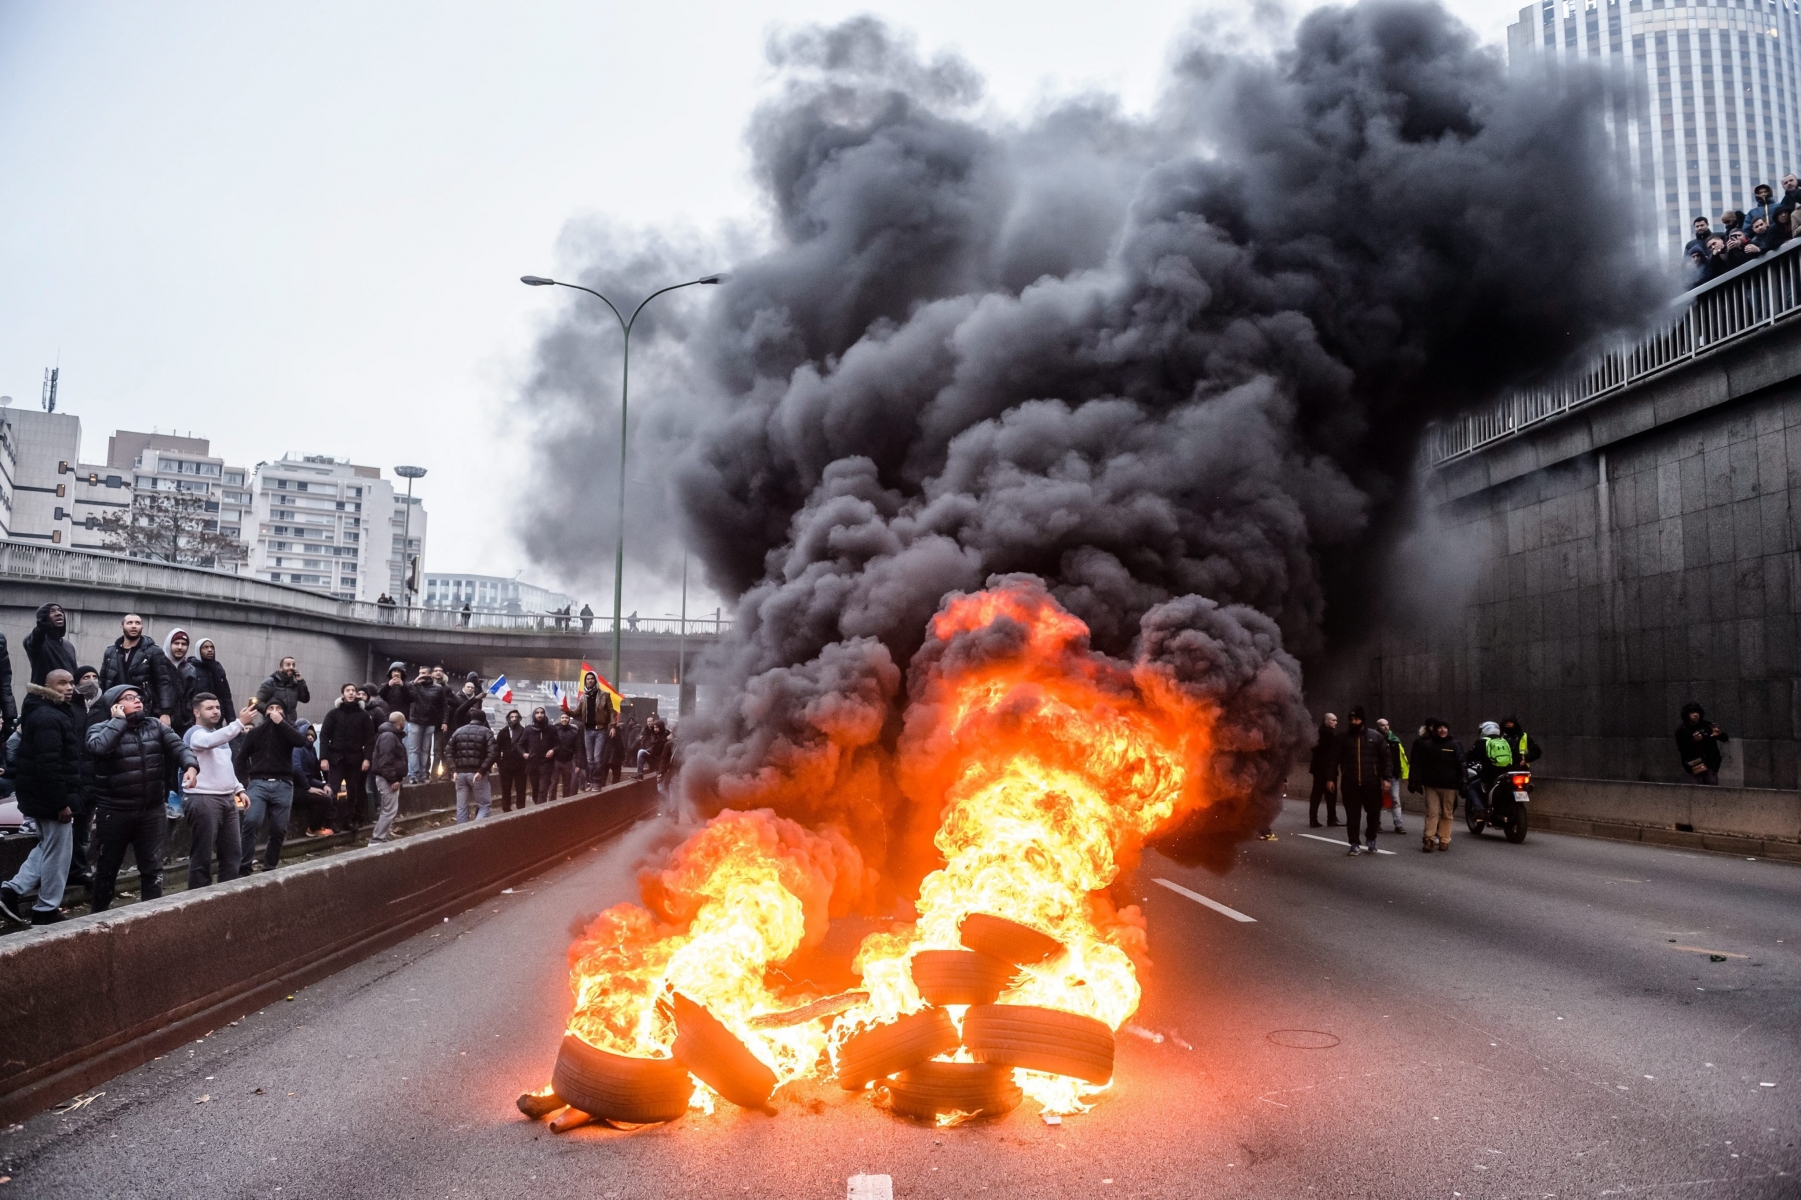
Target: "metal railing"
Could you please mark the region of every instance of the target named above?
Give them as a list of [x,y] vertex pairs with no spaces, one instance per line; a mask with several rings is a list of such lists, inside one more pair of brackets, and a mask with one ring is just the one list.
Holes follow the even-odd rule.
[[1633,387],[1652,377],[1710,353],[1731,342],[1762,331],[1801,312],[1801,241],[1792,241],[1767,258],[1747,264],[1678,298],[1679,314],[1635,338],[1624,339],[1599,353],[1586,368],[1544,385],[1515,389],[1489,406],[1428,427],[1424,451],[1428,464],[1440,465],[1611,394]]
[[[35,582],[51,587],[60,584],[198,598],[366,623],[424,629],[580,636],[612,633],[612,619],[496,611],[473,611],[465,617],[461,610],[379,605],[371,602],[342,600],[303,589],[241,575],[103,553],[0,540],[0,579]],[[626,618],[624,632],[675,637],[683,634],[683,620]],[[732,621],[707,617],[686,620],[686,636],[697,637],[730,632]]]

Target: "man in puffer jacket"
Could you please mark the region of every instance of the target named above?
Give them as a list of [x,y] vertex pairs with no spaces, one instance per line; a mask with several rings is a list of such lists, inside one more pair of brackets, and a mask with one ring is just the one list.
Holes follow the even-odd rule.
[[121,636],[105,650],[101,665],[100,683],[104,690],[127,684],[137,691],[145,708],[165,726],[172,724],[175,701],[173,671],[161,648],[145,635],[145,623],[139,614],[129,613],[121,621]]
[[257,690],[256,699],[259,708],[265,707],[272,701],[278,701],[282,706],[285,719],[290,723],[299,719],[300,705],[310,702],[310,689],[300,672],[295,657],[288,656],[281,659],[275,672],[266,678]]
[[406,710],[408,723],[407,742],[411,782],[420,783],[427,781],[432,766],[434,743],[440,724],[445,721],[448,696],[446,688],[435,680],[431,671],[422,665],[416,678],[410,686],[410,703]]
[[1454,807],[1464,782],[1465,751],[1460,742],[1452,737],[1448,723],[1441,718],[1428,718],[1424,732],[1414,743],[1410,758],[1411,772],[1408,788],[1425,796],[1426,820],[1422,851],[1449,851]]
[[104,912],[110,905],[126,847],[135,851],[143,900],[156,899],[162,895],[161,862],[167,818],[165,807],[172,767],[181,771],[183,788],[192,788],[197,776],[197,762],[192,752],[170,728],[149,716],[137,687],[123,684],[110,688],[102,698],[111,716],[89,729],[85,750],[92,761],[97,804],[96,833],[99,849],[92,889],[91,912]]
[[[1357,705],[1349,710],[1347,726],[1339,741],[1340,792],[1346,805],[1346,828],[1352,857],[1364,853],[1373,854],[1380,825],[1384,781],[1394,777],[1395,769],[1389,742],[1379,731],[1367,724],[1364,709]],[[1359,836],[1359,813],[1365,816],[1366,831],[1361,843]]]
[[400,786],[406,777],[408,764],[403,734],[405,723],[404,715],[394,711],[377,733],[370,759],[370,775],[376,782],[379,804],[376,822],[371,837],[371,843],[385,843],[394,839],[392,827],[398,813]]
[[76,650],[66,637],[67,619],[65,611],[60,604],[49,602],[37,608],[34,628],[22,641],[31,669],[30,683],[43,685],[51,669],[62,669],[74,673],[78,664]]
[[[497,752],[494,736],[483,714],[478,711],[473,720],[451,733],[446,750],[446,756],[455,775],[457,824],[482,819],[489,815],[492,800],[489,773],[496,760]],[[470,803],[472,795],[478,808],[472,818],[470,812]]]
[[224,666],[218,659],[216,645],[211,638],[202,638],[187,660],[192,676],[192,690],[194,694],[209,692],[218,698],[223,713],[235,713],[231,688]]
[[[75,813],[81,804],[79,720],[70,701],[74,680],[69,672],[58,668],[49,674],[46,685],[29,684],[20,730],[20,747],[12,766],[19,812],[37,821],[39,841],[14,877],[0,887],[0,907],[14,919],[41,926],[62,920],[61,903],[70,871]],[[37,893],[28,918],[23,915],[24,897]]]

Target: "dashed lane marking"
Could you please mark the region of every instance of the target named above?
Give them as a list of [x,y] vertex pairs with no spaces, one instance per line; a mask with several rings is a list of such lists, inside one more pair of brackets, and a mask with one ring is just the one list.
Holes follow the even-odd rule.
[[[1348,843],[1339,839],[1304,833],[1297,836],[1303,837],[1333,845],[1348,848]],[[1396,852],[1383,849],[1377,848],[1375,853],[1392,855]]]
[[1241,923],[1257,923],[1254,918],[1166,879],[1156,877],[1155,883]]
[[1749,957],[1744,954],[1710,949],[1688,945],[1674,945],[1669,947],[1679,951],[1720,956],[1729,959],[1744,959]]

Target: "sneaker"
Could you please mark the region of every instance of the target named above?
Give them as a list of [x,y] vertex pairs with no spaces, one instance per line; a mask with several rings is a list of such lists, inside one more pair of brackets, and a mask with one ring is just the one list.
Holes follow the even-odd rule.
[[23,895],[9,884],[0,884],[0,911],[12,920],[21,924],[30,923],[20,913],[24,910]]
[[1362,853],[1362,848],[1357,845],[1352,845],[1347,852],[1347,856],[1357,856]]
[[315,836],[325,837],[334,836],[334,831],[328,827],[322,827],[316,832]]
[[1312,828],[1318,828],[1323,827],[1321,823],[1316,820],[1311,820],[1308,825]]
[[1407,832],[1403,824],[1396,822],[1393,827],[1393,831],[1398,834],[1404,834]]
[[34,908],[31,913],[30,924],[34,926],[44,926],[59,923],[66,919],[65,915],[59,910],[39,910]]

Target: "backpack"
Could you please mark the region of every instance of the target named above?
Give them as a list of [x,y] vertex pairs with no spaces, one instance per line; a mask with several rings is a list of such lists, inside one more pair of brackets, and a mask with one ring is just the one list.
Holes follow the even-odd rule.
[[1489,763],[1498,768],[1507,768],[1513,764],[1512,747],[1505,738],[1497,736],[1484,738],[1484,751]]

